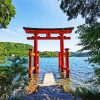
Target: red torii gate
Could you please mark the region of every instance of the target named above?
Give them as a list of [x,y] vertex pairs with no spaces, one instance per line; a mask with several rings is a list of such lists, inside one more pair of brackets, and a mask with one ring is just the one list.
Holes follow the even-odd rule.
[[[33,78],[32,77],[33,70],[36,75],[38,73],[39,61],[38,45],[38,40],[60,40],[60,52],[58,54],[59,60],[58,58],[59,62],[59,70],[60,68],[61,72],[65,72],[63,71],[66,70],[66,77],[69,77],[69,61],[68,54],[69,56],[68,51],[70,49],[65,49],[65,54],[64,51],[64,40],[68,40],[72,38],[65,36],[63,35],[66,34],[71,33],[74,28],[75,27],[63,28],[32,28],[24,27],[22,28],[26,31],[25,32],[29,34],[33,34],[35,36],[29,37],[27,37],[27,40],[34,40],[34,54],[31,48],[29,51],[29,78]],[[66,69],[64,66],[64,54],[66,58]],[[37,36],[40,34],[46,34],[46,37]],[[59,34],[59,36],[53,36],[52,38],[51,34]],[[33,55],[34,57],[34,65],[31,64],[33,64],[32,61]]]

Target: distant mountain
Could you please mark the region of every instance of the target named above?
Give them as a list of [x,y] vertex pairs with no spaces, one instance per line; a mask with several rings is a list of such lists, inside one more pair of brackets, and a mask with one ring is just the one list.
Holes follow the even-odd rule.
[[39,52],[40,56],[43,57],[57,57],[58,56],[58,52],[56,51],[52,52],[54,51],[50,52],[52,51],[42,51],[44,52]]
[[[40,52],[40,56],[43,57],[57,57],[58,55],[58,51],[50,52],[52,51],[43,51],[45,52]],[[69,52],[69,56],[72,57],[87,57],[88,55],[87,51],[86,53],[73,52]]]
[[74,57],[87,57],[88,56],[88,52],[80,52],[82,53],[78,52],[70,52],[70,56],[72,57],[76,56]]

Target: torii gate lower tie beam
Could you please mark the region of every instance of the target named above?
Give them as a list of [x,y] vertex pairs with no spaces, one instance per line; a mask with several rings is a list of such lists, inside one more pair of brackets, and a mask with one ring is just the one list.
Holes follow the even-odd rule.
[[[61,71],[62,73],[64,70],[64,40],[68,40],[71,38],[63,35],[66,34],[67,34],[71,33],[74,28],[73,27],[65,28],[31,28],[26,27],[22,28],[24,29],[26,33],[35,35],[31,37],[27,37],[28,40],[34,40],[34,67],[33,65],[34,69],[34,73],[37,74],[39,65],[39,61],[38,58],[39,60],[38,53],[38,40],[60,40],[60,45],[59,60],[58,58],[59,62],[59,68]],[[40,34],[46,34],[46,37],[37,36]],[[51,34],[57,34],[60,36],[53,36],[52,38]],[[65,62],[68,63],[68,64],[66,64],[69,68],[69,62]],[[30,69],[32,67],[29,67],[29,71]],[[66,57],[68,57],[67,55]],[[66,61],[68,61],[67,59]],[[30,62],[32,62],[31,60]],[[30,64],[31,66],[31,63]]]

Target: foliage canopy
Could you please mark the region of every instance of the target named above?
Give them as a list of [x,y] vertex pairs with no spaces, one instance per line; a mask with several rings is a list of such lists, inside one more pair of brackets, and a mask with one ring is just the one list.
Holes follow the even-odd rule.
[[[16,89],[22,90],[21,91],[21,92],[25,90],[25,84],[27,84],[27,76],[26,76],[28,71],[25,65],[27,63],[28,63],[27,59],[23,58],[16,56],[18,57],[10,58],[8,60],[11,64],[8,66],[0,66],[0,99],[4,100],[10,97]],[[21,95],[20,92],[19,95]],[[16,92],[17,94],[17,91]]]
[[97,22],[97,18],[100,17],[100,0],[61,0],[61,5],[60,6],[64,13],[66,13],[67,17],[68,15],[68,20],[70,20],[74,18],[78,18],[76,17],[80,14],[84,19],[85,17],[85,20],[87,24],[91,24],[95,22]]
[[83,46],[82,50],[80,51],[87,50],[88,50],[90,58],[89,59],[90,62],[96,63],[100,65],[100,23],[96,23],[90,26],[85,24],[83,25],[81,25],[79,26],[77,31],[75,32],[79,33],[79,37],[80,41],[79,45]]
[[16,12],[14,7],[12,3],[12,0],[0,0],[0,28],[6,28],[9,23],[14,16],[15,16]]
[[77,18],[78,15],[81,15],[85,20],[85,24],[78,26],[78,29],[76,33],[79,33],[80,45],[83,47],[81,51],[88,50],[89,52],[89,56],[92,58],[89,58],[89,61],[95,63],[100,64],[100,23],[98,19],[100,18],[100,0],[61,0],[61,4],[60,6],[64,13],[66,13],[66,14],[68,18],[68,20],[74,19]]

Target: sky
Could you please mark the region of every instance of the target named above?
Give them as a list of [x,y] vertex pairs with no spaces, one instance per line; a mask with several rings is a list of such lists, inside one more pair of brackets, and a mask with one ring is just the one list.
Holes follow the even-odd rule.
[[[78,16],[77,19],[74,19],[70,21],[67,20],[67,17],[60,8],[60,0],[59,1],[57,0],[12,0],[16,10],[16,14],[14,18],[11,21],[7,28],[8,29],[0,29],[0,42],[13,42],[29,44],[33,45],[34,41],[30,40],[26,40],[27,36],[31,36],[33,35],[26,34],[23,29],[23,27],[41,28],[61,28],[70,27],[74,27],[73,33],[66,35],[71,37],[71,40],[65,40],[64,43],[64,47],[70,49],[70,51],[75,52],[80,49],[82,48],[76,45],[79,43],[78,34],[75,34],[75,30],[76,30],[78,25],[80,25],[84,23],[84,19],[81,18],[81,16]],[[60,45],[58,40],[40,40],[38,46],[39,51],[59,51]]]

